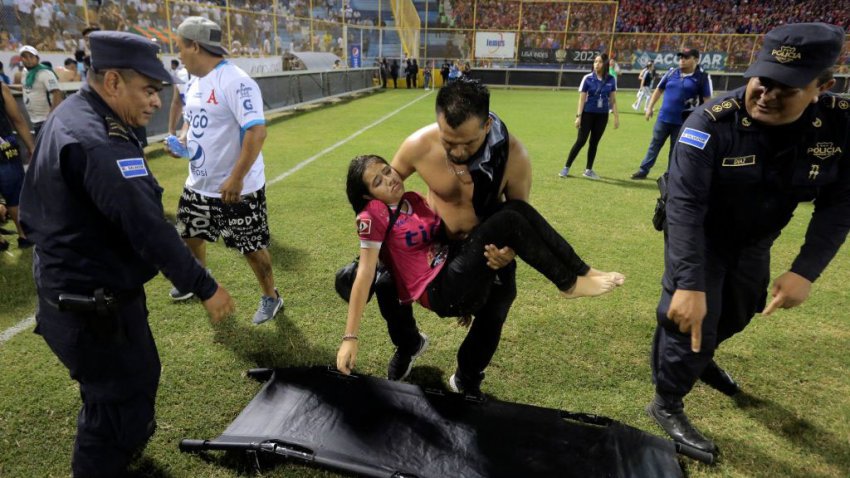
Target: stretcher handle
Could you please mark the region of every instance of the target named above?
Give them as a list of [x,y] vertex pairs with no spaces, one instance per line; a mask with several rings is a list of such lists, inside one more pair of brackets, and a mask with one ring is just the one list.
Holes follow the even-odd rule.
[[188,439],[182,439],[179,444],[179,450],[186,452],[208,450],[243,450],[252,448],[250,445],[246,447],[245,443],[237,443],[219,442],[210,440]]
[[676,452],[685,456],[710,465],[715,462],[715,454],[709,453],[688,445],[676,442],[674,441]]

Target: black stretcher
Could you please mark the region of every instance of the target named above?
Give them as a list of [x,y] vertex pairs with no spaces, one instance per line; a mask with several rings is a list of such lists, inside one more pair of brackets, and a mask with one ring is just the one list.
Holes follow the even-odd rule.
[[355,374],[346,376],[326,367],[299,368],[251,370],[249,375],[266,382],[249,404],[218,438],[211,440],[182,439],[180,449],[185,452],[205,450],[237,450],[289,458],[344,472],[377,477],[626,477],[682,477],[683,473],[676,451],[707,462],[712,457],[695,450],[678,450],[674,443],[607,418],[506,402],[491,398],[479,400],[443,390],[424,389],[415,385]]

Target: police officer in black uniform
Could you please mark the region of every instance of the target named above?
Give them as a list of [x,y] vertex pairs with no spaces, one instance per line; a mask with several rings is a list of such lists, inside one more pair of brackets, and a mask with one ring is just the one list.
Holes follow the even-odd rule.
[[49,117],[40,134],[22,192],[21,219],[28,237],[35,243],[34,276],[39,297],[36,330],[80,385],[82,400],[72,462],[73,476],[122,476],[134,456],[141,451],[155,430],[154,405],[160,374],[160,360],[148,323],[144,286],[159,270],[181,290],[193,290],[202,300],[212,321],[217,322],[234,310],[231,297],[192,256],[173,226],[165,220],[161,199],[162,191],[145,161],[139,140],[131,129],[145,125],[161,105],[158,92],[173,79],[157,58],[158,46],[138,35],[115,32],[94,32],[90,37],[92,63],[86,86],[65,101]]
[[[755,313],[769,314],[779,308],[793,308],[806,300],[812,285],[842,245],[850,227],[850,102],[826,92],[836,83],[831,74],[844,42],[844,30],[824,23],[782,25],[767,34],[756,62],[744,73],[749,83],[727,96],[703,106],[685,122],[677,142],[669,173],[663,290],[657,312],[657,323],[651,363],[657,394],[646,410],[677,441],[713,454],[718,448],[690,423],[683,409],[683,400],[698,379],[730,396],[738,392],[738,385],[712,360],[717,345],[745,328]],[[800,202],[814,200],[814,210],[803,245],[789,270],[775,279],[770,289],[772,298],[767,308],[770,248]]]

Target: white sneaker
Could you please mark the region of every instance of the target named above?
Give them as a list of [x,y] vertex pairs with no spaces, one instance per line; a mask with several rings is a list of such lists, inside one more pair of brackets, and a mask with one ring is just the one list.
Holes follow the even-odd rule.
[[589,169],[588,169],[581,175],[584,177],[590,179],[597,180],[601,178],[593,171],[594,170]]

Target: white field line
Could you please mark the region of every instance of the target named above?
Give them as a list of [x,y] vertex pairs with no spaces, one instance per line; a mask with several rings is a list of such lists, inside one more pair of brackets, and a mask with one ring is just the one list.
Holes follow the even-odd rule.
[[342,146],[372,128],[379,125],[432,93],[427,93],[404,105],[392,112],[382,117],[361,129],[344,139],[308,158],[298,163],[294,167],[271,180],[267,182],[268,186],[274,184],[284,179],[318,159],[330,152]]
[[[362,128],[348,137],[321,151],[313,156],[302,161],[289,170],[267,182],[268,186],[281,181],[301,169],[330,152],[342,146],[372,128],[379,125],[417,102],[429,96],[432,93],[427,93],[402,106],[394,111],[380,118],[374,122]],[[34,317],[28,317],[10,328],[0,333],[0,346],[17,334],[33,325],[35,321]]]
[[35,317],[28,317],[10,328],[0,333],[0,345],[6,342],[19,333],[31,327],[35,322]]

